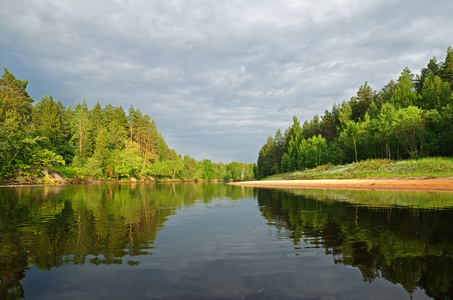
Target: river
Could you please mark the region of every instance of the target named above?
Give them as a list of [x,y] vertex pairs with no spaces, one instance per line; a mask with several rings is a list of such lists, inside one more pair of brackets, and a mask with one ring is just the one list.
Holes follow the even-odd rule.
[[447,193],[272,189],[232,186],[221,183],[199,183],[120,184],[0,187],[0,299],[453,299],[453,194]]

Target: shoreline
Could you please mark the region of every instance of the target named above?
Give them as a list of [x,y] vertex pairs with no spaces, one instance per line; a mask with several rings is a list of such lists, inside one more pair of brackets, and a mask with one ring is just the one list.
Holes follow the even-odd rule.
[[388,190],[411,191],[436,192],[446,192],[453,193],[453,179],[314,179],[312,180],[277,180],[257,181],[235,182],[229,184],[233,185],[254,187],[267,188],[280,188],[303,189],[331,189],[364,190]]
[[222,182],[229,182],[226,180],[222,180],[218,179],[212,180],[193,180],[171,179],[146,180],[138,179],[134,179],[132,180],[108,180],[86,179],[67,179],[48,182],[33,182],[19,181],[12,183],[0,184],[0,187],[22,187],[45,186],[54,186],[77,185],[90,185],[113,184],[125,184],[158,183],[183,183]]

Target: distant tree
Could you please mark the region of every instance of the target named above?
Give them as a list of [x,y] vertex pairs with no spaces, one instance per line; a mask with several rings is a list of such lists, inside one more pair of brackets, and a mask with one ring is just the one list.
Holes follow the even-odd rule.
[[453,103],[442,108],[441,112],[442,122],[443,127],[441,139],[441,150],[443,155],[453,156]]
[[[107,128],[107,122],[106,122],[104,113],[100,104],[97,102],[94,106],[89,112],[89,130],[90,128],[89,134],[89,138],[91,146],[91,150],[95,151],[94,150],[95,144],[96,146],[96,141],[101,131]],[[104,134],[106,133],[105,131]]]
[[231,162],[226,165],[226,174],[225,179],[243,180],[245,176],[245,164],[235,161]]
[[383,153],[384,153],[383,157],[385,158],[392,159],[392,145],[394,140],[393,136],[394,130],[394,123],[396,108],[390,103],[385,103],[382,108],[377,118],[377,124],[378,130],[377,139],[381,147]]
[[[297,160],[300,143],[302,139],[302,129],[299,121],[295,115],[293,118],[293,124],[285,133],[285,139],[286,143],[285,148],[287,151],[288,156],[285,160],[285,168],[287,172],[292,171],[297,169]],[[269,145],[269,140],[268,143]]]
[[[39,168],[52,166],[56,164],[64,163],[60,156],[48,149],[42,148],[39,143],[43,143],[47,138],[40,136],[31,123],[32,101],[26,90],[28,81],[18,79],[5,68],[4,73],[0,80],[0,176],[11,176],[16,174],[26,176],[30,175]],[[49,125],[48,129],[53,130],[52,126]]]
[[111,158],[113,162],[114,169],[113,174],[116,178],[127,177],[138,177],[140,174],[140,172],[143,162],[137,152],[137,148],[135,144],[129,145],[128,142],[124,149],[120,150],[119,149],[115,150]]
[[14,111],[20,119],[21,123],[25,123],[29,120],[31,113],[33,99],[29,95],[26,90],[27,84],[28,86],[28,81],[24,80],[16,79],[14,75],[9,72],[5,67],[4,72],[0,80],[0,121],[4,120],[6,111]]
[[43,96],[40,101],[33,106],[33,114],[32,112],[33,123],[37,131],[37,134],[42,137],[45,137],[47,142],[47,148],[59,154],[63,154],[64,150],[64,138],[62,129],[63,125],[62,122],[63,116],[61,115],[62,111],[58,103],[54,100],[52,96]]
[[376,118],[379,112],[379,108],[377,106],[375,102],[372,102],[369,107],[365,115],[367,115],[372,119]]
[[442,141],[444,126],[441,114],[437,109],[431,109],[423,111],[424,115],[426,130],[424,140],[424,147],[423,151],[425,156],[443,156],[442,149],[441,147],[443,140]]
[[258,170],[258,174],[259,178],[263,178],[269,175],[274,174],[275,170],[274,165],[275,167],[276,160],[275,155],[276,143],[274,139],[270,136],[269,136],[265,145],[263,145],[259,153],[258,158],[257,164]]
[[77,104],[75,108],[74,115],[71,126],[72,138],[76,146],[76,155],[80,158],[87,158],[91,155],[90,132],[90,117],[89,110],[85,101],[85,99],[82,104]]
[[219,177],[217,173],[217,171],[211,160],[207,159],[204,159],[202,162],[202,173],[203,179],[210,180],[215,179],[219,179]]
[[[392,80],[377,93],[370,88],[367,82],[359,88],[357,94],[348,102],[333,105],[331,112],[327,110],[320,120],[316,115],[311,122],[306,121],[301,128],[298,118],[293,116],[293,124],[285,132],[285,146],[280,161],[280,171],[288,172],[326,162],[338,163],[370,158],[380,158],[397,159],[430,155],[453,156],[453,49],[448,47],[445,61],[438,63],[434,56],[423,70],[414,80],[414,75],[407,67],[402,71],[397,82]],[[269,137],[268,142],[261,148],[257,165],[259,177],[263,177],[263,169],[266,174],[272,173],[272,161],[270,156],[273,140]],[[318,161],[314,161],[316,148],[313,142],[313,132],[319,140],[318,132],[326,142],[325,156]]]
[[346,146],[352,146],[354,151],[354,159],[357,163],[358,161],[358,154],[357,145],[359,142],[360,137],[363,132],[362,130],[361,123],[352,121],[353,120],[347,120],[343,125],[343,129],[340,135],[340,140],[342,140]]
[[[379,112],[376,106],[373,102],[372,104],[366,114],[365,114],[363,122],[359,125],[362,127],[363,151],[364,149],[363,158],[375,158],[380,157],[379,146],[379,139],[378,141],[379,131],[378,116]],[[372,117],[370,116],[370,112],[374,116]]]
[[183,158],[184,167],[183,168],[182,178],[185,179],[194,180],[199,179],[202,177],[200,165],[195,159],[190,157],[189,155],[185,155]]
[[428,63],[426,68],[422,68],[420,72],[420,75],[416,75],[415,84],[416,92],[421,93],[423,86],[425,80],[429,73],[433,73],[435,77],[436,76],[440,75],[440,64],[437,63],[436,57],[433,57]]
[[99,162],[99,168],[105,169],[106,165],[106,164],[110,157],[110,152],[107,146],[108,146],[108,136],[107,129],[101,126],[95,138],[94,143],[95,146],[94,151],[92,158]]
[[23,125],[26,121],[24,116],[20,116],[17,111],[8,110],[2,114],[4,115],[0,121],[0,176],[7,176],[12,175],[13,169],[23,162],[26,163],[22,157],[21,153],[27,145],[31,139],[32,133],[31,128],[27,125]]
[[74,142],[72,138],[72,123],[74,116],[74,111],[72,107],[73,106],[69,106],[65,109],[59,100],[58,102],[58,106],[61,112],[62,118],[62,131],[64,139],[64,144],[63,155],[62,153],[64,159],[67,164],[72,162],[75,152]]
[[364,117],[371,104],[373,103],[376,96],[376,94],[368,84],[366,81],[365,84],[360,87],[357,93],[357,96],[351,98],[350,105],[352,110],[351,115],[351,119],[357,122]]
[[404,108],[416,104],[417,100],[417,95],[414,87],[413,80],[414,76],[410,70],[406,67],[402,72],[400,76],[392,97],[391,96],[390,102],[397,108]]
[[449,103],[452,92],[449,84],[443,81],[439,76],[435,76],[433,72],[430,72],[425,79],[423,85],[421,92],[419,96],[420,107],[423,109],[432,109],[434,108],[440,110],[444,106],[445,106]]
[[380,109],[385,103],[391,102],[392,99],[394,95],[397,85],[393,80],[389,80],[391,81],[381,89],[377,95],[376,102],[377,107]]
[[104,114],[107,120],[108,126],[108,137],[109,149],[113,150],[117,149],[121,149],[125,146],[125,142],[127,135],[127,118],[125,113],[122,107],[114,107],[108,104],[104,109]]
[[324,116],[323,114],[322,119],[320,123],[320,130],[319,130],[322,137],[326,139],[327,143],[328,143],[332,142],[335,138],[336,136],[337,128],[339,124],[337,117],[336,119],[334,114],[326,110]]
[[311,168],[327,163],[327,143],[325,139],[320,135],[314,136],[306,140],[304,138],[302,141],[299,148],[298,165],[299,169]]
[[434,134],[436,138],[432,143],[436,143],[437,148],[438,146],[439,155],[444,156],[453,156],[453,105],[448,104],[439,111],[431,112],[428,115],[428,126],[427,130],[429,134]]
[[420,108],[413,106],[408,106],[410,107],[400,109],[396,111],[394,121],[394,135],[400,144],[401,144],[411,157],[419,157],[423,152],[423,145],[425,130],[425,122],[422,111]]
[[280,165],[282,157],[285,151],[285,137],[282,133],[280,129],[278,129],[274,137],[275,143],[275,161],[277,165],[276,167],[280,172]]
[[316,114],[310,122],[306,121],[302,124],[301,138],[303,138],[307,139],[320,134],[320,125],[319,116],[317,115]]
[[447,49],[446,57],[444,62],[442,63],[440,73],[442,79],[449,84],[450,84],[451,89],[453,90],[453,49],[450,45]]

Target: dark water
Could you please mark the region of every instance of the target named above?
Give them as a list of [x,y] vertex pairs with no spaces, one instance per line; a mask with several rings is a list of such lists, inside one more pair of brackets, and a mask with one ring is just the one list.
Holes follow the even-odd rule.
[[278,190],[245,188],[220,184],[127,184],[121,185],[51,186],[8,188],[0,188],[0,299],[304,299],[453,299],[453,195],[446,193],[411,193]]

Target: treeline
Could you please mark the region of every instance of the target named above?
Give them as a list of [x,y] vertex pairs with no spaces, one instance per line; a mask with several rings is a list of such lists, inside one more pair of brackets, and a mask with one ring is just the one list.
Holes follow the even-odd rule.
[[27,177],[38,175],[44,168],[58,170],[68,177],[73,178],[111,179],[152,177],[158,179],[164,178],[190,180],[235,179],[254,179],[256,165],[233,161],[227,164],[214,163],[209,160],[197,161],[187,155],[183,157],[170,149],[151,118],[131,106],[126,114],[122,107],[117,107],[107,104],[104,108],[98,103],[90,109],[85,101],[74,106],[65,107],[60,100],[56,101],[52,96],[44,96],[36,104],[26,91],[28,81],[18,79],[5,68],[0,83],[0,178]]
[[326,110],[324,116],[315,115],[311,121],[306,121],[301,125],[296,116],[293,117],[293,123],[283,134],[279,129],[274,137],[270,136],[260,150],[258,158],[258,177],[262,178],[269,175],[305,169],[327,164],[339,164],[374,158],[400,159],[435,156],[453,156],[453,51],[450,45],[447,50],[445,61],[438,63],[434,56],[422,70],[419,75],[414,75],[408,68],[404,69],[396,82],[392,80],[377,93],[366,83],[359,88],[357,95],[339,105],[335,103],[330,111]]

